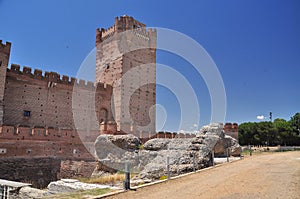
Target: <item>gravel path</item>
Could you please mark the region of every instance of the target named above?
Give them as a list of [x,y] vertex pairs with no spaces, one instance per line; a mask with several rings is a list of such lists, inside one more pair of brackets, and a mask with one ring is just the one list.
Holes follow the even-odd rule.
[[251,157],[247,157],[242,160],[223,165],[215,168],[190,175],[181,178],[175,179],[158,184],[142,188],[137,189],[137,191],[130,191],[109,197],[110,198],[136,198],[140,199],[149,198],[153,199],[160,198],[185,199],[204,198],[258,198],[269,198],[300,199],[300,151],[296,151],[294,152],[270,153],[259,155],[255,155]]

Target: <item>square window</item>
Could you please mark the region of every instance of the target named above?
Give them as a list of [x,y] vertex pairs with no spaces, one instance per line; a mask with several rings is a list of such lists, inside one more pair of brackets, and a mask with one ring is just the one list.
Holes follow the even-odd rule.
[[23,115],[25,117],[30,117],[31,111],[24,110]]

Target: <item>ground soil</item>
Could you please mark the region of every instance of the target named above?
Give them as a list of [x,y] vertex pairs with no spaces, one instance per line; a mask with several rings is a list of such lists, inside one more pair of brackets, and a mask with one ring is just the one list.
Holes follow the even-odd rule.
[[206,198],[261,198],[276,198],[293,199],[300,198],[300,151],[296,151],[290,152],[265,153],[246,157],[242,160],[230,163],[226,163],[220,166],[180,178],[174,179],[161,183],[137,189],[136,191],[130,191],[109,197],[110,198],[126,199],[131,198],[139,198],[137,199],[149,198],[153,199],[160,198],[185,199]]

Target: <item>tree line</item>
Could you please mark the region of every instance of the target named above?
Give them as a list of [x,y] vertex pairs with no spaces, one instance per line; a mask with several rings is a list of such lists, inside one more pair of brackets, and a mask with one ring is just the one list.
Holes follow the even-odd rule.
[[263,145],[274,146],[279,145],[296,146],[300,146],[300,113],[296,113],[288,122],[284,119],[276,118],[273,122],[269,121],[255,122],[249,122],[243,123],[239,125],[239,133],[238,137],[240,145]]

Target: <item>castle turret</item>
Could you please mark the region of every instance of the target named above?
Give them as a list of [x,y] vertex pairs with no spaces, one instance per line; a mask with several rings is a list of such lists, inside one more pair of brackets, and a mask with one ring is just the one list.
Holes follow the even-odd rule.
[[10,42],[6,42],[6,44],[4,44],[3,45],[2,40],[0,40],[0,125],[4,124],[3,123],[3,111],[4,109],[3,104],[5,88],[6,80],[6,73],[8,65],[10,54],[11,44]]
[[[155,111],[153,108],[156,103],[156,29],[146,28],[146,25],[134,19],[132,16],[126,16],[116,17],[114,25],[106,29],[102,28],[96,30],[96,45],[97,49],[96,62],[96,82],[102,82],[113,86],[114,90],[113,102],[114,118],[117,124],[117,130],[126,133],[132,133],[130,127],[133,124],[141,128],[135,128],[138,132],[143,131],[155,133]],[[152,110],[149,115],[150,107]]]

